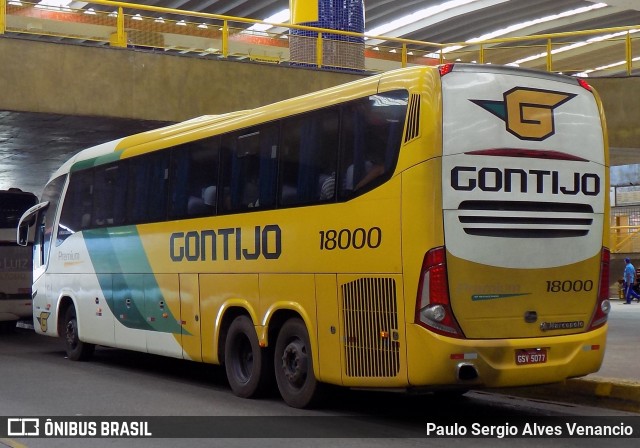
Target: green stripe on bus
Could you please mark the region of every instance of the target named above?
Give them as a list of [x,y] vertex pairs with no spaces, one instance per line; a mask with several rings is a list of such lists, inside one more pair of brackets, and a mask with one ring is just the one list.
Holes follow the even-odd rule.
[[97,157],[85,160],[79,161],[73,164],[71,168],[70,167],[70,172],[80,171],[86,169],[101,165],[110,163],[119,160],[124,150],[125,149],[121,149],[111,153]]
[[161,300],[166,303],[147,258],[139,235],[135,226],[122,226],[124,227],[95,229],[84,231],[84,236],[90,257],[109,307],[118,321],[129,328],[188,335],[189,333],[180,325],[167,306],[162,310],[169,315],[162,319],[153,319],[148,311]]

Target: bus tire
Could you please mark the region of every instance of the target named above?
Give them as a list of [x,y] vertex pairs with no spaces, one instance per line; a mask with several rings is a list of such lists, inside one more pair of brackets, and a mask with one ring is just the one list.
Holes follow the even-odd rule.
[[245,315],[237,316],[232,322],[227,333],[225,345],[224,359],[227,378],[233,392],[237,397],[248,398],[254,397],[262,391],[266,373],[264,361],[265,357],[258,340],[255,328],[250,318]]
[[275,377],[280,394],[285,402],[290,406],[296,408],[306,408],[312,405],[317,395],[318,383],[314,375],[311,348],[308,333],[304,322],[298,318],[292,318],[285,322],[278,335],[274,355]]
[[75,361],[82,361],[90,359],[93,354],[96,345],[83,342],[79,339],[76,311],[72,305],[66,310],[62,336],[64,340],[68,359]]

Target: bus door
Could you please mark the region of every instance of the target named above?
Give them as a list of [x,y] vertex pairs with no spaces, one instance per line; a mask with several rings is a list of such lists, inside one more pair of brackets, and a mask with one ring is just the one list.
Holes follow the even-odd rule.
[[66,174],[50,182],[45,188],[40,203],[26,211],[21,218],[18,227],[18,245],[27,245],[29,241],[30,224],[34,226],[33,247],[33,285],[32,289],[34,325],[37,332],[56,332],[55,328],[49,329],[49,322],[56,322],[50,318],[55,298],[51,296],[51,286],[46,274],[54,229],[55,217],[66,180]]
[[[51,209],[56,207],[49,201],[44,201],[28,209],[22,216],[18,225],[18,234],[17,243],[21,246],[27,246],[29,242],[29,235],[33,233],[33,284],[32,288],[34,325],[43,332],[47,331],[49,314],[50,315],[51,303],[48,292],[52,287],[47,288],[45,272],[51,244],[51,231],[53,220]],[[47,233],[47,223],[49,228]]]

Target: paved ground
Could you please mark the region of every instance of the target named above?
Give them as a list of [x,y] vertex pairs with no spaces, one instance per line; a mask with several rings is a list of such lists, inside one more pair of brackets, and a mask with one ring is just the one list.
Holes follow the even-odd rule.
[[604,361],[600,371],[582,378],[569,380],[559,384],[526,388],[505,389],[504,393],[513,395],[579,403],[640,413],[640,338],[638,334],[640,330],[640,304],[635,301],[627,305],[621,300],[613,299],[611,303],[612,307],[609,318],[609,329]]

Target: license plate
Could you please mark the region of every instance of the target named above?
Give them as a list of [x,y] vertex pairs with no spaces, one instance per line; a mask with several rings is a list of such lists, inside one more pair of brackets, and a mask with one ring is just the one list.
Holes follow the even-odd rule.
[[547,351],[544,347],[540,349],[524,349],[516,350],[515,355],[515,361],[517,365],[541,364],[547,362]]

